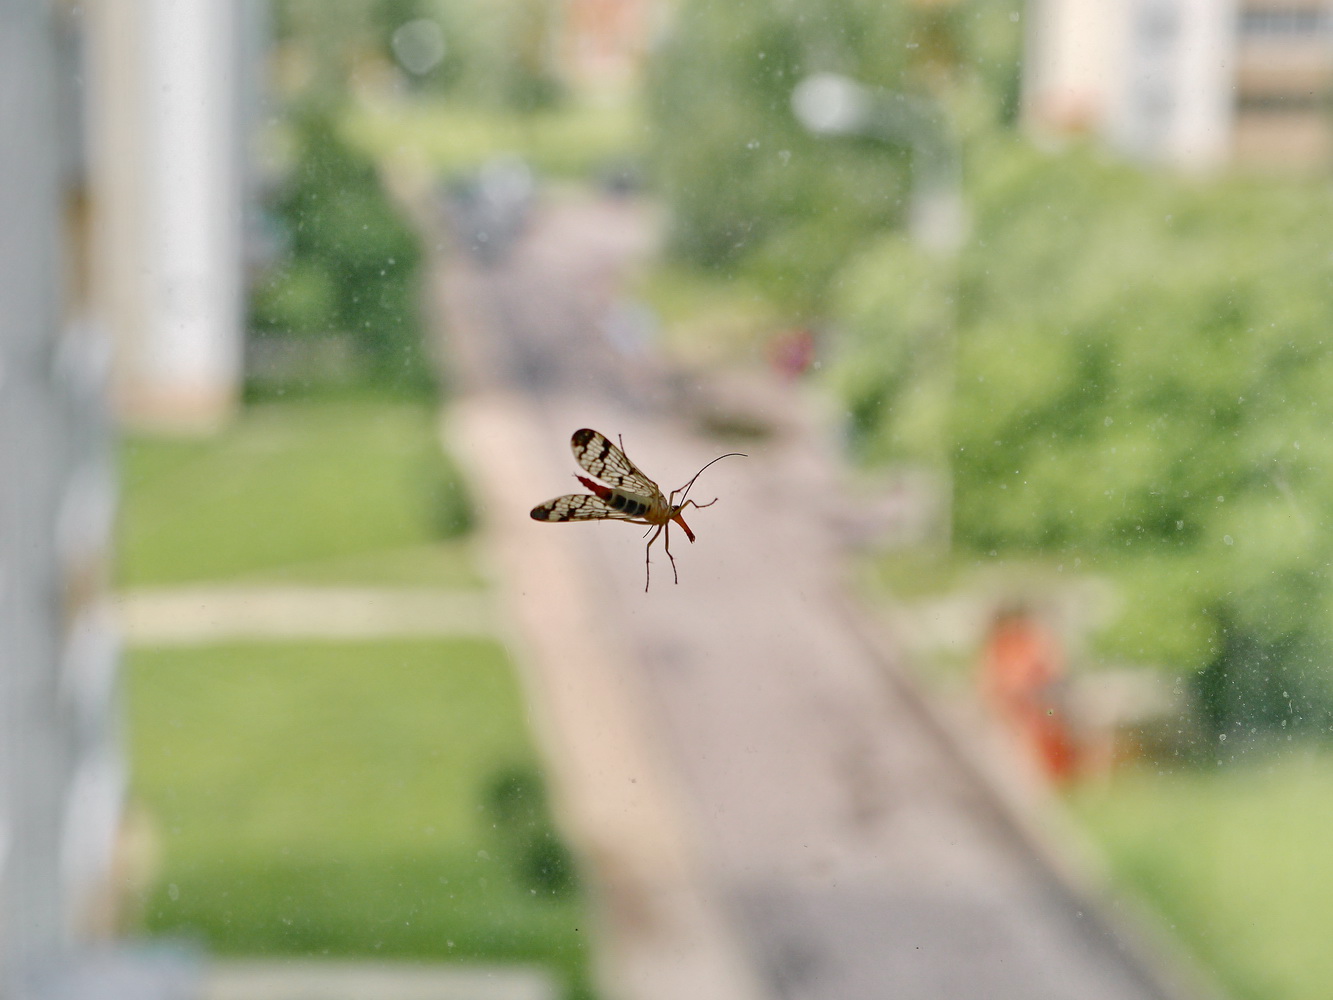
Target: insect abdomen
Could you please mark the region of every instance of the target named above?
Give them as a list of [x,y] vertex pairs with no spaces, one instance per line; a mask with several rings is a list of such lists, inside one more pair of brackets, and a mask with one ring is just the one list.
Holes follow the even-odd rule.
[[633,517],[643,517],[652,508],[650,504],[634,496],[613,489],[604,501],[614,509]]

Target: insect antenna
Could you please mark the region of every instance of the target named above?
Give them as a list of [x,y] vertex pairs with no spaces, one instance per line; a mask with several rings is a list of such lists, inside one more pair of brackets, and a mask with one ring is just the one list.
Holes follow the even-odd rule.
[[682,487],[671,492],[670,497],[670,502],[675,505],[674,497],[679,493],[681,494],[681,501],[683,502],[689,491],[702,472],[713,464],[727,457],[748,457],[748,455],[741,453],[727,453],[716,458],[707,463]]

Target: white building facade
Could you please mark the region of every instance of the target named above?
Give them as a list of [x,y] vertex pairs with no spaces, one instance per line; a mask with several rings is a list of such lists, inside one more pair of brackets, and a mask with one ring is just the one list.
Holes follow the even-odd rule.
[[1025,120],[1038,134],[1092,134],[1131,158],[1171,164],[1187,170],[1209,170],[1232,164],[1317,169],[1333,165],[1333,119],[1326,108],[1333,91],[1333,4],[1322,0],[1030,0],[1024,75]]

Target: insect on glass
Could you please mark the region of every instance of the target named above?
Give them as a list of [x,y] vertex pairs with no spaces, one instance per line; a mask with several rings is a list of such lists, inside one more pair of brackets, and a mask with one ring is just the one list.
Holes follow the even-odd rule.
[[561,522],[592,520],[620,520],[651,526],[645,553],[646,591],[650,582],[650,550],[659,535],[663,536],[665,549],[672,566],[674,579],[678,582],[675,560],[669,549],[669,529],[672,521],[679,525],[692,544],[695,536],[681,515],[686,506],[707,507],[718,501],[702,504],[685,498],[697,478],[706,468],[725,457],[747,457],[740,453],[728,453],[712,460],[699,470],[685,485],[666,496],[655,482],[642,473],[618,446],[596,430],[583,428],[572,434],[571,447],[577,463],[599,482],[584,476],[575,476],[592,493],[563,495],[533,508],[530,516],[538,521]]

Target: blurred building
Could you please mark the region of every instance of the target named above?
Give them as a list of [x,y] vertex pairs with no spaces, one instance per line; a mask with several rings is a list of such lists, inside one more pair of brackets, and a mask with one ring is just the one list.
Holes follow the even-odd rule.
[[1091,134],[1133,158],[1208,170],[1229,164],[1315,170],[1333,165],[1333,3],[1328,0],[1034,0],[1029,4],[1023,111],[1030,128],[1042,134]]
[[128,838],[123,812],[127,784],[116,711],[118,644],[107,593],[115,496],[107,390],[111,350],[95,304],[92,239],[100,217],[89,179],[82,87],[90,59],[84,5],[17,0],[0,5],[0,169],[0,397],[0,995],[9,1000],[185,1000],[193,977],[187,962],[155,962],[113,942],[123,911]]
[[1232,154],[1238,161],[1270,165],[1298,164],[1324,167],[1333,163],[1333,52],[1333,4],[1327,0],[1280,3],[1243,3],[1239,13],[1235,79],[1236,108],[1232,136]]

